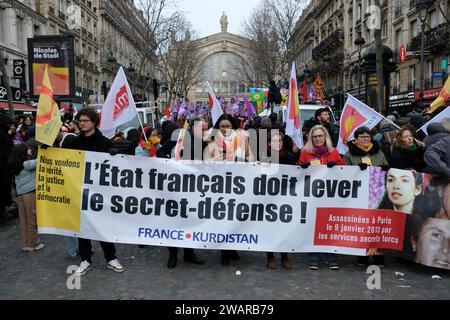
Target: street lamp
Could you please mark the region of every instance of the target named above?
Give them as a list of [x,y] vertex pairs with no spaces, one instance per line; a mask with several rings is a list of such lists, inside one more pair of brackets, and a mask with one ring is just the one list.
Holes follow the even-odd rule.
[[360,31],[358,38],[355,39],[354,43],[358,48],[358,99],[361,100],[361,55],[362,47],[366,42],[364,38],[362,36]]
[[416,6],[421,24],[421,42],[420,65],[420,85],[419,102],[419,106],[420,110],[423,106],[424,98],[424,43],[425,37],[424,37],[427,15],[428,11],[433,4],[434,0],[417,0]]

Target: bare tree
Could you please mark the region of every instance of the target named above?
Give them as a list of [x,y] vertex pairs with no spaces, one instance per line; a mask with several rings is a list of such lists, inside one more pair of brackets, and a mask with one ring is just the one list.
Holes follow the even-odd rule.
[[203,67],[199,58],[199,52],[196,46],[195,41],[196,37],[193,31],[190,30],[191,27],[189,23],[183,19],[178,27],[178,32],[172,34],[171,38],[165,42],[159,49],[159,69],[166,82],[168,91],[168,105],[172,100],[175,93],[186,97],[191,88],[200,83],[203,78]]
[[253,40],[253,48],[251,48],[253,65],[258,80],[262,80],[269,81],[284,77],[289,69],[289,64],[295,59],[294,48],[290,47],[289,42],[294,32],[296,23],[305,7],[309,4],[309,0],[261,0],[260,4],[253,12],[249,20],[244,23],[244,28],[246,36]]
[[[143,42],[137,44],[140,48],[137,53],[140,63],[137,69],[138,75],[144,75],[146,70],[147,70],[157,63],[156,53],[162,45],[170,39],[172,35],[178,32],[184,18],[181,13],[177,10],[177,0],[140,0],[135,1],[137,8],[142,11],[144,27],[141,33]],[[148,81],[146,89],[151,85]],[[133,16],[130,16],[130,19],[137,19]]]

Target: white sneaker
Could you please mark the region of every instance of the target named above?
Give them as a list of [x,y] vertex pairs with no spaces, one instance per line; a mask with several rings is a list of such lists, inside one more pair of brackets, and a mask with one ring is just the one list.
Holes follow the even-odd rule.
[[78,269],[76,270],[75,275],[76,276],[82,276],[84,275],[91,269],[92,265],[92,264],[86,261],[82,261]]
[[34,246],[33,251],[37,251],[41,250],[46,246],[42,243],[40,243],[35,247]]
[[121,273],[125,271],[124,267],[121,265],[118,259],[116,259],[107,263],[107,267],[112,270],[116,272]]

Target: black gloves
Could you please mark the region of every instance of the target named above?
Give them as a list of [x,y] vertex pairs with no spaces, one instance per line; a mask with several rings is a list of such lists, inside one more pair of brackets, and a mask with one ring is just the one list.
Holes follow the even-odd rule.
[[110,148],[108,151],[111,156],[114,156],[118,154],[119,152],[119,150],[115,148]]
[[332,168],[336,166],[338,164],[336,162],[332,161],[331,161],[327,163],[327,167],[330,168]]
[[302,169],[308,169],[310,165],[310,163],[308,162],[304,162],[306,163],[302,163],[301,166]]
[[361,163],[357,166],[359,166],[362,171],[363,171],[367,170],[369,166],[368,165],[364,163]]
[[382,165],[381,167],[382,171],[386,171],[385,172],[389,171],[390,167],[387,165]]

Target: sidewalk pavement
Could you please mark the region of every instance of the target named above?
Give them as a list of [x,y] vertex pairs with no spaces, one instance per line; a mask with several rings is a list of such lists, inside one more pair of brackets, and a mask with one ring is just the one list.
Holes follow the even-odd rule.
[[[450,274],[447,270],[432,269],[412,264],[400,264],[392,254],[387,257],[386,266],[381,272],[381,290],[369,290],[367,286],[368,275],[366,268],[356,266],[354,257],[340,256],[341,271],[329,271],[324,263],[318,271],[307,270],[307,254],[289,254],[294,264],[294,269],[287,271],[281,268],[280,255],[276,254],[278,268],[274,271],[266,268],[266,254],[261,252],[240,252],[241,260],[228,267],[220,266],[220,251],[208,251],[196,250],[197,255],[207,261],[202,267],[183,262],[183,253],[180,249],[177,268],[169,270],[166,266],[169,251],[165,248],[155,247],[140,248],[136,245],[117,245],[117,256],[126,269],[125,273],[119,274],[107,269],[103,254],[98,242],[94,242],[93,268],[85,276],[81,277],[81,289],[70,290],[67,286],[68,279],[72,283],[67,272],[69,266],[79,264],[79,260],[69,260],[65,247],[65,238],[58,236],[41,235],[41,241],[47,246],[39,252],[25,253],[21,251],[19,222],[17,218],[0,226],[0,299],[66,299],[137,300],[144,299],[167,300],[292,300],[315,299],[358,299],[368,300],[377,299],[386,300],[407,299],[450,299]],[[439,275],[443,280],[431,279],[435,275]],[[395,274],[400,271],[404,276]]]

